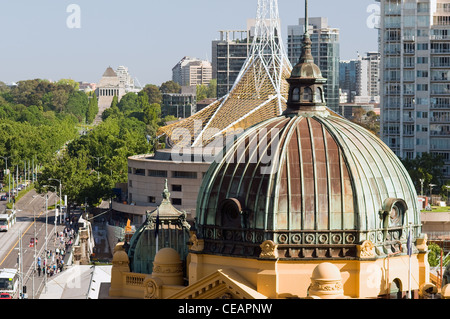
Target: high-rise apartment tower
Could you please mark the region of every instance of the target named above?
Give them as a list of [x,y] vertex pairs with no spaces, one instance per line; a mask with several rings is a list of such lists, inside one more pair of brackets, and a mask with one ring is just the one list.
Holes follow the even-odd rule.
[[381,0],[380,35],[381,63],[381,135],[383,140],[399,157],[412,159],[423,153],[429,153],[441,155],[446,163],[444,170],[445,175],[450,176],[450,0]]

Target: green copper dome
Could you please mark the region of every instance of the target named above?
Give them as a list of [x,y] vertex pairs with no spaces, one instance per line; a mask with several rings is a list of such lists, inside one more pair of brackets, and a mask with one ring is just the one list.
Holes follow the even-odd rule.
[[151,274],[153,269],[153,263],[156,253],[163,248],[174,248],[184,260],[188,253],[186,242],[188,242],[190,235],[189,231],[190,227],[186,219],[186,213],[177,210],[170,202],[170,193],[168,192],[167,179],[165,189],[162,194],[163,200],[155,211],[147,212],[147,220],[139,227],[130,240],[127,248],[127,252],[130,262],[130,271],[139,273]]
[[405,253],[408,230],[412,227],[415,240],[420,234],[420,213],[416,191],[410,177],[398,157],[373,133],[331,112],[326,106],[323,89],[324,79],[311,54],[311,43],[306,22],[302,55],[288,80],[290,86],[287,107],[282,116],[267,120],[248,129],[225,148],[223,157],[213,162],[204,178],[197,200],[197,237],[204,240],[204,253],[259,258],[261,250],[260,245],[268,239],[277,244],[278,256],[282,259],[296,259],[359,258],[357,247],[366,241],[372,241],[375,256],[383,258],[392,252]]
[[382,256],[399,249],[401,243],[406,244],[407,228],[411,222],[417,231],[420,226],[420,213],[415,189],[407,172],[395,154],[377,137],[365,129],[345,119],[328,113],[300,112],[295,115],[277,117],[259,124],[246,131],[228,148],[223,159],[212,164],[205,177],[199,193],[197,205],[198,236],[205,240],[205,252],[258,257],[260,252],[259,245],[268,238],[278,244],[280,258],[347,258],[356,256],[356,245],[368,240],[374,243],[378,255]]

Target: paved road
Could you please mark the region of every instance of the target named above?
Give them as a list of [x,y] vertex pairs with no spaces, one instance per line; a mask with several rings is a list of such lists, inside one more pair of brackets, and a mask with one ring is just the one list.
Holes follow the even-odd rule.
[[[59,240],[55,240],[57,234],[65,228],[64,224],[59,224],[59,218],[55,229],[55,219],[54,210],[45,211],[45,199],[43,195],[38,195],[33,189],[23,197],[16,203],[17,215],[17,222],[8,232],[0,233],[0,268],[19,268],[19,262],[18,254],[20,249],[22,253],[22,272],[24,285],[27,286],[27,293],[30,299],[33,298],[33,292],[36,297],[45,285],[43,274],[39,277],[35,271],[35,255],[44,257],[46,248],[54,252],[56,248],[61,246]],[[56,197],[54,193],[48,193],[49,196],[47,202],[48,206],[54,205]],[[38,243],[33,247],[29,247],[30,238],[38,238]],[[45,239],[48,233],[47,246]]]

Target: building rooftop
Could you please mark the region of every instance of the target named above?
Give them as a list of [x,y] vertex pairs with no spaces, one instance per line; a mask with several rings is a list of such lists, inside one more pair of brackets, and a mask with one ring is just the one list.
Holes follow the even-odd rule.
[[110,67],[108,67],[105,72],[104,71],[103,77],[116,77],[117,75],[115,71]]
[[101,287],[104,284],[109,284],[111,280],[111,265],[102,266],[84,265],[73,265],[68,267],[62,272],[52,277],[50,277],[47,286],[47,292],[45,292],[45,287],[38,299],[103,299],[106,297],[100,295]]

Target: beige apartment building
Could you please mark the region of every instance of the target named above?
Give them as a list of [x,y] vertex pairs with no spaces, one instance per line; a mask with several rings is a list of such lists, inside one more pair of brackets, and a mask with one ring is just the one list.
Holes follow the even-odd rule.
[[181,86],[187,86],[208,85],[212,78],[212,67],[211,62],[194,58],[188,57],[183,57],[172,69],[173,76],[172,77],[173,81],[177,83]]
[[153,211],[162,202],[162,191],[165,187],[165,182],[167,178],[171,201],[173,206],[178,210],[187,212],[187,219],[192,221],[195,216],[196,202],[201,183],[204,175],[210,166],[210,162],[206,162],[202,158],[201,154],[197,156],[191,155],[191,158],[183,157],[182,163],[172,149],[166,149],[162,150],[157,150],[155,154],[151,154],[132,156],[128,158],[128,183],[126,193],[126,200],[122,202],[112,202],[112,208],[116,211],[133,215],[132,224],[140,224],[145,221],[147,211]]

